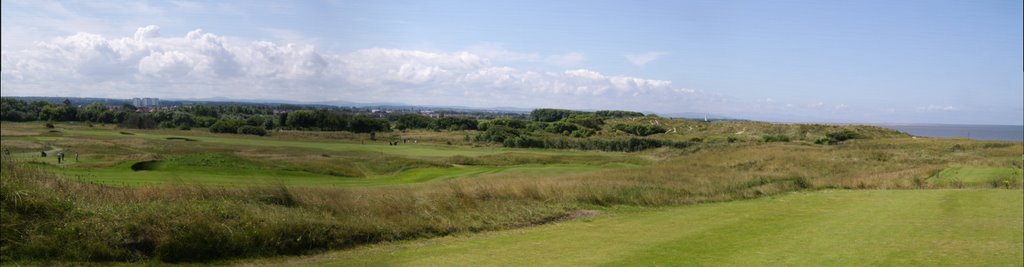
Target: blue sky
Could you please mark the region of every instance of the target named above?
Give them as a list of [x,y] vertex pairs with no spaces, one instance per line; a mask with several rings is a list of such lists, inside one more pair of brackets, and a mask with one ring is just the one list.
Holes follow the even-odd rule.
[[2,5],[3,95],[65,95],[69,96],[195,98],[219,97],[311,101],[395,102],[430,105],[552,107],[586,109],[626,109],[661,113],[702,112],[759,120],[832,122],[1024,124],[1024,44],[1021,1],[598,1],[380,1],[286,2],[231,1],[65,2],[3,0]]

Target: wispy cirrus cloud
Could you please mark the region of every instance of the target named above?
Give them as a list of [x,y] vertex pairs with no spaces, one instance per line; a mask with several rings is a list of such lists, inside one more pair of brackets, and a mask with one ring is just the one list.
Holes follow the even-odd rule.
[[576,67],[581,65],[586,59],[585,53],[579,52],[572,52],[561,54],[542,55],[539,53],[529,53],[513,51],[508,49],[501,43],[488,42],[474,45],[469,47],[466,51],[496,62],[523,62],[544,63],[552,66],[563,67]]
[[959,110],[959,109],[953,106],[947,105],[946,106],[940,105],[927,105],[925,106],[920,106],[916,109],[919,111],[926,112],[947,111],[955,111]]
[[545,63],[555,66],[566,67],[575,67],[583,64],[586,59],[586,57],[583,53],[579,52],[572,52],[564,54],[552,55],[545,58]]
[[650,62],[664,56],[669,55],[669,52],[655,52],[651,51],[653,52],[648,52],[636,54],[626,54],[625,56],[628,61],[633,64],[637,66],[644,66]]

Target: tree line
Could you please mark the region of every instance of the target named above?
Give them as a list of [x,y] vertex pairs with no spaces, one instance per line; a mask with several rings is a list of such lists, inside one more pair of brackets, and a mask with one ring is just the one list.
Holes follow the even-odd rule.
[[[477,135],[470,137],[467,133],[467,141],[498,143],[506,147],[571,149],[619,151],[634,151],[663,146],[685,146],[685,144],[643,138],[609,139],[592,140],[588,138],[601,131],[606,119],[613,118],[645,116],[638,112],[608,110],[591,112],[556,109],[536,109],[524,118],[500,118],[480,120],[470,117],[450,116],[435,118],[413,113],[389,114],[381,118],[368,116],[362,113],[323,109],[305,109],[296,106],[294,110],[283,110],[279,107],[260,105],[194,105],[150,112],[136,112],[137,108],[131,105],[111,106],[95,102],[83,107],[72,106],[69,101],[54,103],[42,101],[27,102],[19,99],[3,97],[0,107],[0,121],[74,121],[94,123],[116,124],[123,128],[143,129],[172,128],[187,130],[194,128],[207,128],[210,132],[264,135],[275,129],[316,131],[347,131],[357,133],[368,133],[424,129],[438,131],[478,130]],[[641,137],[665,132],[664,128],[648,125],[633,125],[615,124],[609,130],[618,131]]]

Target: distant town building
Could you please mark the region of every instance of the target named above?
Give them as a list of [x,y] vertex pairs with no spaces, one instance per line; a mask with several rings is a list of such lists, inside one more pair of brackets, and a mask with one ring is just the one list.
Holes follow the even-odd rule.
[[133,98],[132,100],[132,104],[137,107],[155,107],[159,106],[159,99],[157,98]]

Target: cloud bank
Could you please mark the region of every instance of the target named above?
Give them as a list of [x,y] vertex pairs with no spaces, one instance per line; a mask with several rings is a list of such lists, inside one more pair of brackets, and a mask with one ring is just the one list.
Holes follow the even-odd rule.
[[593,108],[621,108],[666,112],[702,109],[721,100],[713,95],[675,86],[669,81],[608,74],[586,69],[570,69],[556,72],[519,69],[494,63],[510,59],[542,60],[553,66],[576,66],[586,59],[582,53],[548,56],[493,49],[488,52],[444,52],[375,48],[339,53],[320,50],[311,45],[287,44],[222,36],[196,29],[182,36],[163,36],[158,26],[145,26],[130,36],[110,38],[95,34],[82,33],[38,43],[29,49],[1,52],[4,95],[38,95],[93,96],[121,98],[148,96],[168,98],[193,98],[226,97],[245,99],[274,99],[308,101],[338,100],[372,102],[380,101],[440,105]]

